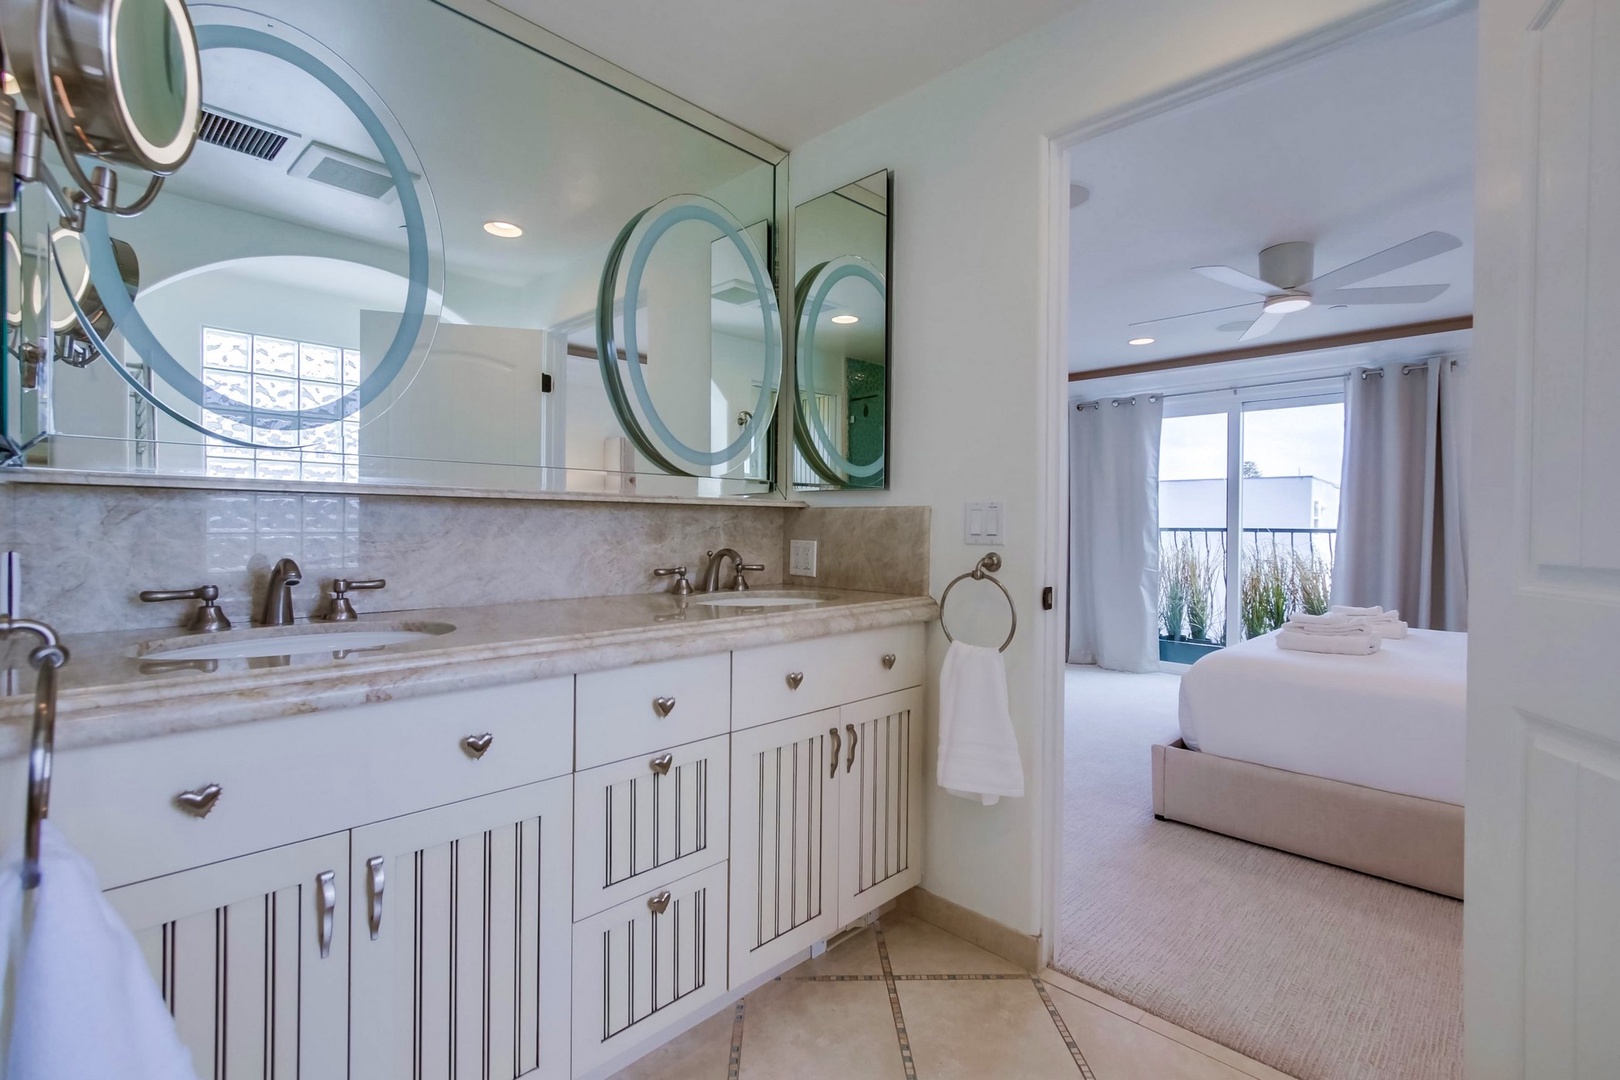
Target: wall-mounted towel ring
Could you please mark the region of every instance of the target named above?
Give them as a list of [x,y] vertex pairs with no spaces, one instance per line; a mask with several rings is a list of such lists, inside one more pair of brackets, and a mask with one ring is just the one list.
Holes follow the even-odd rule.
[[34,889],[40,882],[41,827],[48,813],[54,745],[57,679],[57,669],[67,662],[68,654],[54,630],[46,624],[32,620],[0,617],[0,637],[19,631],[31,632],[43,643],[30,653],[29,660],[37,670],[36,688],[31,737],[25,829],[25,849],[22,876],[23,889]]
[[1016,606],[1010,592],[992,573],[1002,568],[1002,559],[998,553],[992,552],[982,558],[973,569],[954,578],[945,588],[939,601],[941,612],[940,619],[942,631],[950,643],[956,641],[949,631],[945,619],[945,604],[952,589],[961,581],[968,579],[988,581],[1000,589],[1008,603],[1011,616],[1011,627],[1005,640],[1000,646],[998,651],[1005,652],[1016,636],[1018,621]]

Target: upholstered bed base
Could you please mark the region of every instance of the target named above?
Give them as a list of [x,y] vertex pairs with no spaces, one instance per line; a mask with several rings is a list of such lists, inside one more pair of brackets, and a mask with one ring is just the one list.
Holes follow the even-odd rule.
[[1456,898],[1463,897],[1463,808],[1452,804],[1402,795],[1193,751],[1180,741],[1152,746],[1154,816],[1199,827]]

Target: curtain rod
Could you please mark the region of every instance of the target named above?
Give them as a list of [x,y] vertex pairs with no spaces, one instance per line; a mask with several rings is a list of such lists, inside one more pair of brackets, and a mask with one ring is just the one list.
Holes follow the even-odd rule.
[[[1099,409],[1105,400],[1117,407],[1122,404],[1136,405],[1139,396],[1145,396],[1149,402],[1194,396],[1230,393],[1342,379],[1346,379],[1358,371],[1363,379],[1374,373],[1383,376],[1384,368],[1352,368],[1338,374],[1330,373],[1257,383],[1245,383],[1228,387],[1168,393],[1157,393],[1107,398],[1076,403],[1077,411],[1083,411],[1087,408]],[[1458,358],[1437,355],[1401,364],[1402,375],[1427,368],[1431,362],[1445,359],[1453,369],[1459,364]]]

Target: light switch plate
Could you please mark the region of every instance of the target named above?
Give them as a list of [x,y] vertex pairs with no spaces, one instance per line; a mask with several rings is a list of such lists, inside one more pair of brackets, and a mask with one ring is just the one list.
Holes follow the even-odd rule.
[[999,502],[974,502],[965,504],[964,529],[964,543],[971,545],[1001,545],[1004,541],[1004,518],[1003,505]]
[[795,539],[790,541],[790,575],[812,577],[817,576],[817,541]]

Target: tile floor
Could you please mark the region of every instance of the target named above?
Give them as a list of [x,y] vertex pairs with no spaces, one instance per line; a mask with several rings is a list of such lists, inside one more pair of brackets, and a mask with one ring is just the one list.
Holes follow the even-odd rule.
[[1052,971],[1035,978],[1006,961],[911,916],[892,914],[821,956],[803,964],[616,1075],[615,1080],[1020,1080],[1289,1080],[1279,1073]]

